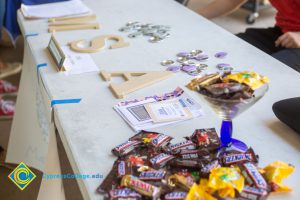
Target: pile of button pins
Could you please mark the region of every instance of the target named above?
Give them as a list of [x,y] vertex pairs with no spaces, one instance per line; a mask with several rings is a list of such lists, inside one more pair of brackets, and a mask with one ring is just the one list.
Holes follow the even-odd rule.
[[150,37],[148,41],[152,43],[156,43],[165,39],[169,37],[170,36],[170,32],[169,34],[171,28],[170,26],[160,25],[156,25],[149,23],[144,24],[139,22],[127,22],[125,26],[120,28],[119,31],[124,32],[129,32],[131,33],[127,36],[130,38],[135,38],[143,36],[147,36]]
[[251,148],[244,152],[239,151],[228,148],[220,148],[220,140],[217,133],[213,127],[208,129],[197,129],[191,136],[185,137],[183,141],[178,143],[171,143],[172,137],[161,133],[142,131],[130,138],[125,142],[112,149],[112,153],[119,158],[114,163],[113,168],[98,188],[97,191],[103,195],[104,199],[118,200],[121,199],[137,199],[194,200],[204,199],[215,200],[230,197],[230,198],[248,200],[252,199],[261,200],[266,199],[270,192],[284,192],[291,191],[291,189],[280,182],[290,175],[294,170],[294,166],[278,161],[274,162],[263,168],[257,168],[258,157]]
[[176,55],[177,59],[176,58],[177,63],[175,63],[175,61],[169,59],[167,60],[162,60],[161,65],[165,66],[167,71],[177,72],[181,71],[185,72],[190,75],[195,76],[199,75],[200,73],[208,67],[208,65],[201,63],[195,61],[204,61],[208,59],[208,55],[204,54],[203,54],[202,50],[193,50],[190,52],[180,52]]
[[[190,52],[180,52],[175,56],[177,56],[176,61],[169,59],[161,61],[161,65],[165,66],[167,71],[177,72],[181,71],[185,72],[190,75],[195,76],[199,75],[200,73],[206,69],[207,69],[208,65],[207,64],[199,63],[205,61],[210,57],[206,54],[204,54],[202,50],[196,49],[197,50],[193,50]],[[233,70],[233,69],[229,64],[223,63],[221,63],[217,65],[217,69],[218,69],[223,72],[228,72]],[[228,53],[224,52],[219,52],[215,54],[215,57],[218,58],[222,59],[226,57]]]

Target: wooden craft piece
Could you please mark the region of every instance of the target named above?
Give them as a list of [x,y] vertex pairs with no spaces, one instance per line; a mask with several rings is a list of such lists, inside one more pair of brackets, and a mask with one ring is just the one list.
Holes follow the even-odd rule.
[[75,21],[63,21],[51,22],[47,24],[50,26],[62,26],[73,25],[77,25],[90,24],[85,22],[79,21],[73,20]]
[[111,83],[109,86],[113,93],[117,98],[124,98],[124,96],[139,89],[143,88],[160,81],[168,78],[174,74],[173,72],[167,71],[160,71],[128,72],[113,72],[101,71],[100,74],[102,78],[106,81],[110,81],[112,76],[113,77],[120,76],[124,78],[126,81],[122,83],[118,84]]
[[104,49],[106,40],[115,40],[116,42],[116,43],[109,46],[109,49],[121,48],[124,47],[129,46],[129,43],[124,41],[125,40],[121,37],[116,35],[104,35],[94,38],[95,39],[91,40],[90,45],[89,47],[79,47],[80,43],[87,42],[84,40],[80,40],[71,42],[70,44],[70,48],[74,51],[82,53],[94,53]]
[[50,22],[65,21],[65,22],[68,21],[75,21],[86,22],[94,20],[96,20],[96,15],[94,14],[90,15],[87,15],[75,17],[65,17],[51,18],[47,21]]
[[73,25],[57,26],[50,26],[48,30],[49,34],[50,33],[61,31],[77,30],[92,29],[98,29],[100,28],[98,23],[94,23],[90,24],[83,24]]

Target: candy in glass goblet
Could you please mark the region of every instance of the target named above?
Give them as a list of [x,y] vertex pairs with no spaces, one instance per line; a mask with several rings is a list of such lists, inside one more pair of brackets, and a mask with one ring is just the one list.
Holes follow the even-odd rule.
[[199,93],[201,98],[207,103],[222,120],[220,135],[222,147],[229,147],[236,150],[241,151],[245,151],[248,149],[247,145],[243,142],[239,140],[232,138],[232,130],[233,132],[232,119],[234,118],[249,108],[262,98],[268,90],[268,84],[266,84],[254,91],[253,97],[246,99],[233,99],[235,100],[225,99],[215,98],[207,96],[204,94]]

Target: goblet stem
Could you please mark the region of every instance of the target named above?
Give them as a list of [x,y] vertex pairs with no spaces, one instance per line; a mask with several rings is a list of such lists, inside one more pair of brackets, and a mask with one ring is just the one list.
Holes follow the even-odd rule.
[[230,120],[224,120],[222,121],[221,132],[221,139],[222,145],[223,147],[227,147],[231,146],[232,140],[232,121]]

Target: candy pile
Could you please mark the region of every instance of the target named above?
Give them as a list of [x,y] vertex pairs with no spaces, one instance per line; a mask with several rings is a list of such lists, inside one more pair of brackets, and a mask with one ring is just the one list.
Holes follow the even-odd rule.
[[281,181],[294,171],[293,166],[280,162],[275,162],[262,169],[257,168],[258,157],[250,147],[245,153],[227,149],[220,149],[220,140],[214,128],[208,129],[197,129],[192,135],[187,137],[181,142],[175,144],[171,143],[172,137],[161,133],[142,131],[132,137],[127,141],[119,145],[112,150],[112,153],[118,157],[114,164],[112,169],[97,190],[99,192],[104,195],[105,199],[147,199],[184,200],[182,199],[192,200],[207,199],[211,200],[227,197],[245,199],[265,199],[270,192],[291,191],[288,187],[281,184]]
[[150,37],[149,42],[154,43],[161,41],[170,36],[169,32],[170,32],[171,27],[170,26],[160,25],[154,25],[149,23],[145,24],[138,22],[127,22],[125,26],[119,29],[119,31],[124,32],[132,32],[127,36],[130,38],[135,38],[143,36],[148,36]]
[[250,72],[244,71],[245,72],[233,73],[229,72],[227,73],[223,73],[222,75],[218,73],[206,75],[200,78],[193,79],[187,86],[189,89],[197,91],[200,93],[213,98],[226,99],[248,99],[252,97],[255,90],[265,84],[269,82],[269,79],[266,77],[258,74],[254,72]]

